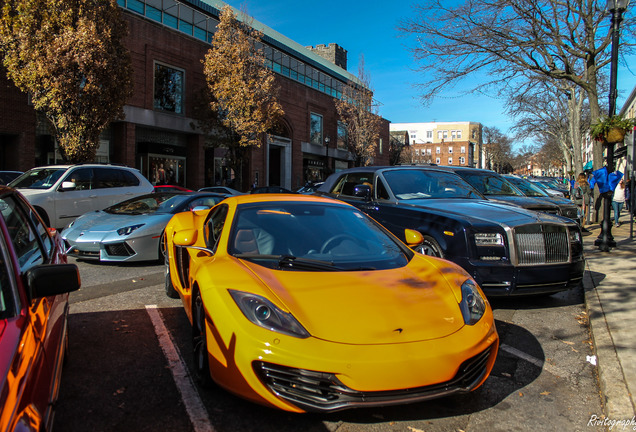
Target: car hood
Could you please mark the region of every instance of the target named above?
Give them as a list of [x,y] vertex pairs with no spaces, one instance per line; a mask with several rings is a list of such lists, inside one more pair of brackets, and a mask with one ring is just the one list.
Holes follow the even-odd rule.
[[[457,300],[447,281],[449,274],[441,272],[435,265],[413,265],[413,261],[408,266],[391,270],[348,272],[313,272],[273,270],[248,261],[242,261],[263,284],[268,297],[277,298],[313,337],[337,343],[356,344],[375,344],[402,343],[442,338],[459,330],[465,324]],[[455,279],[464,281],[468,277],[458,269]]]
[[485,195],[490,200],[504,204],[513,205],[533,210],[542,211],[558,211],[558,206],[542,200],[531,197],[524,196],[504,195]]
[[146,224],[146,225],[164,220],[167,224],[173,214],[161,213],[142,215],[132,215],[110,214],[100,210],[87,213],[77,218],[71,227],[63,230],[63,237],[74,231],[110,232],[134,224]]
[[438,213],[445,216],[456,215],[462,218],[472,220],[473,223],[482,222],[489,224],[495,222],[507,226],[511,226],[542,222],[563,223],[563,221],[559,218],[547,213],[541,213],[507,204],[503,204],[492,201],[483,200],[461,199],[423,199],[417,200],[400,201],[400,205],[421,208],[430,213]]

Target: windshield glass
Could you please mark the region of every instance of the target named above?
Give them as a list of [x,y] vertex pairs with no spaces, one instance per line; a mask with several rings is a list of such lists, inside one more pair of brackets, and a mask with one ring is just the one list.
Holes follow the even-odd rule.
[[400,200],[440,198],[467,198],[480,199],[482,198],[474,188],[454,173],[431,170],[417,170],[411,169],[399,170],[384,170],[383,175],[396,198]]
[[160,213],[174,213],[181,204],[191,196],[189,195],[165,193],[152,193],[124,201],[105,209],[104,212],[112,214],[137,214]]
[[523,194],[504,178],[500,176],[484,172],[463,172],[459,175],[484,195],[489,196],[501,195],[504,196],[523,196]]
[[10,183],[9,186],[14,188],[37,189],[50,189],[67,170],[67,168],[34,168],[24,173]]
[[507,179],[514,184],[518,188],[527,196],[534,197],[548,197],[549,195],[542,189],[531,182],[525,179],[521,178],[514,178],[512,177]]
[[325,270],[364,270],[385,269],[403,267],[413,255],[407,248],[397,242],[369,218],[356,209],[339,205],[326,205],[322,203],[277,202],[273,203],[246,204],[239,207],[233,223],[228,244],[228,254],[252,261],[267,267],[316,271]]

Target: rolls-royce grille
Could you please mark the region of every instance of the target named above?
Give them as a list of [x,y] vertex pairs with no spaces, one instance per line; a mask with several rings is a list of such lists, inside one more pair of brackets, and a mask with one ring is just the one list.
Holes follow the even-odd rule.
[[487,370],[487,364],[492,351],[492,346],[486,350],[462,363],[455,377],[449,381],[428,386],[388,391],[362,392],[351,389],[346,386],[333,374],[299,369],[257,361],[253,366],[256,373],[267,387],[278,396],[308,411],[334,411],[357,406],[389,405],[414,402],[443,396],[458,392],[466,392],[472,390],[482,379]]
[[567,227],[555,225],[529,225],[516,228],[514,234],[518,263],[524,265],[543,264],[566,263],[570,261],[570,254],[569,239]]

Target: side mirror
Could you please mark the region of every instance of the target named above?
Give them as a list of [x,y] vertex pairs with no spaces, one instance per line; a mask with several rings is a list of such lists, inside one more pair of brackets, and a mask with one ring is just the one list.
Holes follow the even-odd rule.
[[361,184],[355,186],[353,195],[356,197],[364,198],[366,201],[371,200],[371,187],[367,185]]
[[423,242],[423,236],[419,231],[410,229],[405,229],[405,241],[408,246],[411,247],[417,246]]
[[67,293],[78,290],[81,285],[79,270],[76,264],[48,264],[36,266],[30,269],[25,273],[25,277],[27,293],[30,300],[38,298]]
[[63,191],[74,190],[76,187],[76,183],[74,182],[68,181],[64,181],[63,183],[62,181],[61,189],[59,190]]
[[185,246],[183,247],[191,246],[195,243],[198,237],[198,231],[194,229],[185,229],[175,233],[173,239],[173,243],[178,246]]

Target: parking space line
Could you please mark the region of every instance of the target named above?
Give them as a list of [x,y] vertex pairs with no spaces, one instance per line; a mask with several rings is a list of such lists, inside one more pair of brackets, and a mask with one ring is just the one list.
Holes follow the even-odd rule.
[[559,377],[564,377],[568,374],[556,367],[550,364],[536,358],[526,353],[515,348],[505,344],[501,344],[500,349],[520,358],[542,369],[543,369],[552,374]]
[[210,422],[207,412],[190,377],[190,376],[177,348],[174,344],[156,305],[146,305],[145,308],[152,322],[161,347],[167,360],[174,379],[181,396],[187,412],[194,428],[194,432],[214,432],[214,428]]

